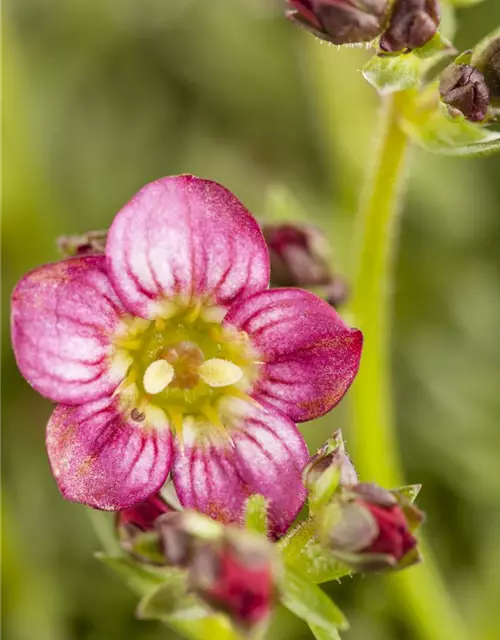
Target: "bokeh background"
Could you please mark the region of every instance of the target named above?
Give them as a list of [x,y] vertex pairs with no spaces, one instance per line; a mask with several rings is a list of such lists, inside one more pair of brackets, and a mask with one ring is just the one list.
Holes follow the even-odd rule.
[[[152,640],[175,637],[161,625],[134,620],[135,597],[117,577],[92,557],[99,544],[84,507],[63,501],[49,472],[44,445],[44,425],[52,408],[19,377],[9,345],[9,295],[18,277],[36,265],[56,259],[55,238],[59,235],[107,227],[116,211],[145,183],[163,175],[190,172],[221,181],[263,219],[270,211],[266,195],[271,185],[284,185],[302,205],[304,218],[323,227],[335,247],[335,268],[348,275],[352,222],[376,116],[377,97],[358,72],[367,54],[363,49],[337,50],[296,29],[282,18],[279,0],[6,0],[4,9],[3,354],[2,358],[4,637],[15,640]],[[424,482],[419,504],[429,513],[426,531],[448,588],[466,620],[471,640],[494,640],[500,638],[500,310],[500,159],[453,160],[415,151],[402,232],[394,289],[394,359],[398,429],[408,482]],[[397,599],[387,597],[382,577],[369,577],[329,587],[352,621],[349,640],[419,640],[419,631],[403,619]],[[458,14],[458,46],[467,49],[500,22],[500,2],[488,0]],[[317,447],[334,428],[341,426],[350,437],[345,402],[320,424],[302,428],[311,448]],[[269,637],[275,640],[309,638],[307,628],[290,615],[279,611]],[[436,619],[436,640],[446,640]]]

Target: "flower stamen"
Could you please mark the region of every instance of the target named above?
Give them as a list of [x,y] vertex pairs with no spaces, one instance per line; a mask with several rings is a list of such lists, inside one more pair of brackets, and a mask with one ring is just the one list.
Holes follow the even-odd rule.
[[243,371],[239,366],[228,360],[217,358],[211,358],[199,366],[198,373],[204,382],[211,387],[216,388],[229,386],[235,384],[240,381],[243,376]]
[[161,359],[153,362],[149,365],[144,374],[143,381],[143,385],[146,393],[153,395],[158,394],[168,387],[168,386],[173,380],[175,373],[173,366],[165,360]]

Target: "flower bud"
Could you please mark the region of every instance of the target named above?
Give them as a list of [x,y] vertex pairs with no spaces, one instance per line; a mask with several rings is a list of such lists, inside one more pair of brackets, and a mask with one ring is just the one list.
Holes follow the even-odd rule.
[[327,240],[320,230],[310,225],[289,223],[276,225],[264,225],[262,229],[269,250],[271,263],[271,281],[274,286],[312,286],[329,284],[331,280],[331,275],[328,263],[330,251]]
[[286,0],[290,8],[286,14],[289,19],[311,31],[318,37],[338,45],[365,42],[369,42],[379,35],[384,27],[388,4],[387,0]]
[[188,586],[207,604],[215,610],[227,613],[236,624],[246,629],[265,623],[269,616],[275,595],[275,561],[273,547],[264,536],[234,527],[224,527],[207,517],[192,511],[185,511],[181,513],[170,513],[161,517],[156,523],[164,555],[169,565],[184,568],[187,572]]
[[372,484],[359,484],[351,488],[324,509],[318,518],[318,536],[322,544],[326,547],[340,560],[358,571],[378,571],[386,569],[402,569],[419,561],[417,541],[411,532],[423,521],[423,515],[401,494],[393,493]]
[[445,103],[461,112],[468,121],[475,122],[481,122],[486,118],[490,101],[490,93],[483,74],[476,67],[466,64],[451,64],[444,71],[441,76],[440,83],[440,94],[442,99]]
[[310,460],[304,470],[303,475],[304,483],[309,492],[317,492],[324,480],[325,474],[335,470],[338,475],[338,486],[348,486],[358,484],[358,477],[353,464],[345,451],[341,430],[338,430],[317,452]]
[[67,257],[104,254],[107,237],[107,231],[90,231],[83,235],[67,236],[62,236],[57,239],[57,243],[58,249],[63,257]]
[[490,96],[496,106],[500,106],[500,34],[489,41],[486,47],[473,57],[474,65],[483,73],[486,84],[490,92]]
[[119,537],[125,539],[136,534],[138,532],[150,531],[154,529],[155,520],[161,515],[170,511],[169,507],[160,495],[156,494],[143,502],[123,511],[117,512],[116,517],[116,525]]
[[215,574],[211,576],[204,572],[197,571],[191,577],[193,585],[201,597],[214,608],[225,612],[242,628],[251,628],[265,624],[269,618],[275,597],[275,574],[273,548],[263,536],[257,536],[245,531],[232,531],[228,530],[219,553]]
[[421,47],[427,43],[436,33],[440,20],[440,12],[438,0],[395,0],[392,8],[388,26],[380,39],[380,47],[382,51],[391,52],[406,51]]
[[348,282],[343,276],[338,275],[334,275],[331,281],[326,288],[326,300],[332,307],[337,308],[344,304],[348,300],[350,293]]

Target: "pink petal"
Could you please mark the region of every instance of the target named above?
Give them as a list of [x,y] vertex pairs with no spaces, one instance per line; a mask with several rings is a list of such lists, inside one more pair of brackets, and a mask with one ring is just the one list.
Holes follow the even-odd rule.
[[168,425],[160,429],[148,424],[147,418],[139,425],[119,411],[116,400],[107,398],[76,407],[59,405],[52,414],[47,427],[47,449],[52,470],[62,494],[69,500],[86,504],[95,508],[112,511],[126,509],[143,501],[159,490],[164,483],[170,470],[172,458],[172,438]]
[[43,266],[32,271],[19,282],[12,295],[12,341],[17,362],[22,374],[35,389],[52,400],[69,404],[78,404],[105,396],[114,390],[123,377],[123,371],[112,371],[109,366],[110,335],[116,327],[123,308],[115,293],[107,276],[104,256],[90,256],[75,258]]
[[269,280],[269,256],[260,228],[252,216],[230,192],[217,183],[187,175],[162,178],[147,185],[117,214],[109,232],[106,250],[110,268],[110,277],[121,298],[130,310],[143,317],[153,317],[155,306],[152,302],[177,295],[213,297],[218,304],[227,305],[243,297],[267,288]]
[[260,353],[265,364],[260,369],[261,376],[251,393],[255,398],[266,401],[279,409],[295,422],[310,420],[326,413],[340,401],[352,382],[358,370],[362,345],[362,335],[360,331],[347,327],[333,308],[315,295],[299,289],[277,289],[257,294],[232,307],[224,320],[224,324],[233,326],[248,333],[253,344]]
[[230,419],[225,421],[228,431],[224,433],[211,426],[195,427],[189,433],[184,449],[176,449],[173,471],[173,480],[182,506],[195,508],[224,523],[243,521],[245,500],[251,495],[257,493],[265,496],[269,501],[269,521],[271,536],[278,537],[286,531],[302,506],[306,496],[301,475],[308,458],[307,447],[298,429],[287,417],[270,407],[260,409],[234,399],[235,412]]

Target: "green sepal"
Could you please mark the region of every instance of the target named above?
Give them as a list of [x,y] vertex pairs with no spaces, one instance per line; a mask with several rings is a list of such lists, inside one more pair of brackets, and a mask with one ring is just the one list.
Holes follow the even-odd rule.
[[94,556],[122,577],[133,591],[141,596],[164,583],[165,569],[148,565],[144,565],[140,563],[132,558],[123,556],[112,556],[98,551]]
[[188,592],[187,577],[184,571],[177,569],[172,569],[169,575],[165,577],[165,581],[147,594],[144,597],[140,602],[137,609],[137,615],[140,619],[151,620],[158,620],[179,618],[186,619],[195,619],[207,616],[209,610],[203,604],[198,597],[193,594]]
[[267,500],[261,494],[256,494],[249,497],[245,505],[245,527],[253,532],[267,535],[268,528],[267,525]]
[[156,565],[165,565],[165,558],[162,552],[160,545],[158,533],[155,531],[150,531],[146,532],[139,532],[129,541],[123,541],[127,551],[137,558],[144,562]]
[[347,619],[341,611],[328,596],[324,593],[320,587],[309,581],[289,566],[284,572],[280,587],[280,602],[289,610],[311,626],[311,630],[315,629],[317,633],[323,632],[323,638],[333,637],[324,634],[329,632],[332,627],[342,630],[347,630],[349,626]]
[[293,530],[278,543],[285,564],[298,572],[313,583],[319,584],[339,579],[352,574],[352,570],[336,558],[327,550],[319,544],[315,532],[315,526],[313,520],[306,520]]
[[309,491],[309,508],[311,513],[315,513],[329,502],[337,489],[339,482],[341,472],[340,468],[334,465],[332,465],[325,470],[317,481],[313,490]]
[[363,69],[362,73],[365,78],[379,93],[383,95],[415,88],[419,86],[421,79],[422,72],[420,59],[412,53],[398,55],[376,55],[371,58]]
[[438,31],[424,46],[413,50],[413,53],[416,57],[424,60],[433,59],[432,62],[436,62],[441,58],[445,56],[450,56],[455,54],[456,50],[451,42]]
[[404,485],[396,489],[392,489],[391,492],[393,494],[397,497],[400,495],[404,497],[411,503],[415,501],[422,487],[422,484],[414,484],[412,485]]

